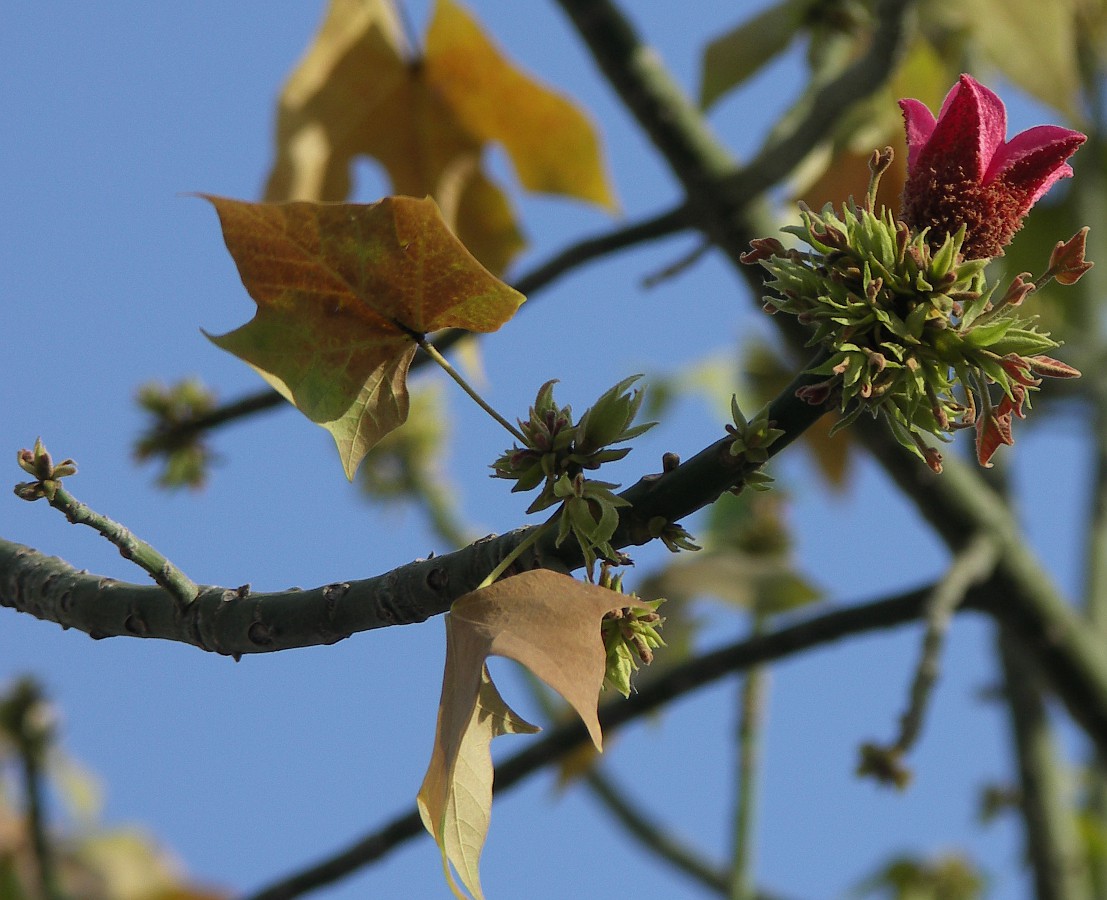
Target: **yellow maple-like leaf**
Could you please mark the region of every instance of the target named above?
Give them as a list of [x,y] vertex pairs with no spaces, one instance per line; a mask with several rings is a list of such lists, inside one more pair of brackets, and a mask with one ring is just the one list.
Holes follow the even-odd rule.
[[417,797],[422,822],[440,847],[448,880],[456,896],[463,896],[450,871],[452,865],[465,888],[478,900],[483,897],[478,867],[490,817],[493,771],[489,746],[492,738],[500,734],[538,731],[506,706],[488,675],[486,661],[489,655],[505,656],[527,667],[568,702],[585,724],[597,750],[603,746],[596,705],[604,677],[606,654],[601,634],[601,618],[611,610],[628,606],[647,606],[641,600],[546,570],[535,570],[511,577],[465,595],[455,602],[447,619],[447,653],[434,747],[428,770]]
[[226,244],[258,311],[248,324],[211,340],[245,361],[309,418],[332,433],[349,479],[369,448],[408,417],[406,376],[417,342],[424,334],[451,326],[477,332],[495,331],[511,317],[525,299],[482,267],[445,225],[433,200],[394,196],[373,204],[253,203],[208,196],[219,214]]
[[356,157],[377,159],[390,177],[393,193],[435,197],[447,212],[447,221],[474,255],[493,272],[501,272],[525,243],[506,195],[481,170],[482,147],[490,141],[504,145],[525,188],[575,196],[613,208],[615,204],[603,170],[597,137],[586,117],[571,103],[515,69],[483,34],[477,23],[452,0],[439,0],[420,56],[405,45],[391,0],[331,0],[320,33],[281,93],[277,129],[277,154],[266,190],[266,200],[345,200],[350,194],[350,169]]
[[503,144],[524,185],[528,190],[573,196],[614,210],[616,203],[604,172],[598,138],[589,121],[577,107],[557,93],[541,85],[513,66],[484,34],[477,22],[455,0],[437,0],[434,16],[428,29],[424,64],[426,83],[447,102],[459,122],[478,138]]

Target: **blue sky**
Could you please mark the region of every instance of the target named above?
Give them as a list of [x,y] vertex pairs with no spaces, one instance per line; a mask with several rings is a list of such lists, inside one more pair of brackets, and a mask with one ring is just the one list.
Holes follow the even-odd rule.
[[[205,492],[167,494],[152,487],[153,471],[134,467],[129,448],[144,423],[131,398],[140,382],[197,375],[228,399],[259,387],[257,375],[203,338],[245,323],[254,310],[224,249],[213,210],[188,191],[256,199],[268,170],[275,94],[316,30],[323,3],[208,3],[8,6],[0,40],[0,168],[6,196],[4,239],[0,244],[0,345],[7,375],[0,390],[0,460],[41,436],[55,455],[77,458],[73,494],[153,543],[198,582],[272,590],[372,575],[437,548],[417,510],[372,509],[344,479],[330,436],[288,409],[227,429],[212,441],[222,460]],[[254,888],[333,851],[411,806],[430,752],[444,649],[442,621],[360,635],[336,646],[232,660],[157,641],[100,641],[7,611],[0,620],[0,683],[26,671],[39,676],[62,712],[62,747],[104,779],[106,823],[146,827],[200,880],[236,891]],[[859,743],[892,736],[919,647],[917,628],[857,640],[778,665],[772,672],[759,842],[759,884],[787,897],[839,895],[893,852],[965,849],[987,870],[996,896],[1020,895],[1021,836],[1009,821],[982,828],[976,821],[976,791],[1010,774],[1004,717],[978,695],[996,679],[988,624],[965,616],[955,625],[909,791],[898,795],[852,777]],[[579,408],[628,373],[670,371],[766,327],[731,271],[711,255],[690,271],[647,292],[639,283],[695,246],[687,235],[635,250],[566,277],[483,347],[488,398],[509,417],[523,416],[541,382],[559,377],[558,398]],[[482,868],[490,897],[598,896],[633,884],[638,897],[698,897],[689,883],[641,859],[579,786],[559,794],[543,775],[497,801]],[[871,464],[858,466],[850,494],[826,494],[798,451],[782,464],[803,569],[837,604],[868,599],[934,578],[945,552]],[[613,740],[607,762],[620,780],[644,779],[649,808],[715,858],[725,851],[736,682],[709,689]],[[627,220],[666,210],[679,198],[678,186],[604,84],[554,5],[472,0],[471,7],[510,54],[588,107],[598,122]],[[1087,464],[1078,425],[1063,425],[1020,442],[1014,472],[1034,513],[1033,537],[1066,590],[1078,584],[1079,539],[1060,512],[1078,503]],[[448,471],[467,515],[481,531],[505,531],[522,523],[525,504],[486,474],[505,442],[497,426],[453,393]],[[75,529],[43,504],[29,505],[0,490],[0,533],[95,572],[138,582],[145,578],[92,531]],[[687,1],[628,5],[683,85],[695,91],[701,46],[748,6]],[[422,839],[319,897],[445,897],[435,847]],[[516,195],[532,244],[518,274],[571,241],[614,225],[600,210],[548,198],[522,198],[501,155],[492,164]],[[721,104],[712,119],[735,152],[748,155],[798,84],[795,54],[744,93]],[[718,411],[693,398],[622,464],[625,483],[651,468],[664,449],[690,454],[718,436]],[[706,645],[734,639],[747,627],[740,617],[708,609]],[[361,168],[360,199],[374,199],[380,176]],[[662,560],[663,550],[636,553],[643,570]],[[500,740],[509,753],[527,739]]]

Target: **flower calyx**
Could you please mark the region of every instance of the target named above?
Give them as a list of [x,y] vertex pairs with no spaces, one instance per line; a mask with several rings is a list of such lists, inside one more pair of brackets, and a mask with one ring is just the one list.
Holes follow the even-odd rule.
[[590,577],[597,558],[616,562],[624,559],[609,542],[619,524],[618,508],[630,505],[611,490],[619,485],[587,479],[583,473],[627,456],[631,447],[615,448],[610,446],[634,439],[657,423],[633,424],[643,398],[642,391],[629,389],[642,376],[631,376],[610,387],[574,424],[571,406],[558,406],[553,396],[553,380],[541,387],[527,422],[518,422],[525,446],[514,446],[493,463],[493,476],[516,481],[513,492],[542,488],[527,510],[530,514],[559,504],[557,546],[571,536],[579,543]]
[[37,437],[33,450],[21,449],[17,454],[17,462],[24,471],[34,477],[35,481],[19,483],[15,486],[14,493],[23,500],[32,501],[45,497],[49,501],[53,501],[64,477],[76,474],[77,470],[75,462],[71,459],[66,459],[56,465],[40,439]]
[[682,551],[698,551],[703,548],[695,542],[695,538],[681,525],[669,521],[663,517],[658,516],[651,519],[648,523],[648,530],[651,538],[660,540],[670,552],[676,553]]
[[[772,248],[764,242],[750,256],[767,271],[765,308],[794,315],[814,330],[807,345],[821,347],[825,360],[809,372],[825,378],[796,392],[800,398],[817,405],[835,400],[842,414],[831,433],[852,423],[863,412],[884,417],[897,441],[940,473],[942,455],[924,437],[946,441],[955,430],[976,426],[978,461],[986,466],[998,445],[1011,443],[1011,416],[1022,417],[1042,376],[1075,377],[1078,371],[1045,355],[1060,344],[1038,328],[1036,317],[1023,314],[1023,300],[1049,280],[1077,277],[1090,266],[1083,258],[1083,232],[1055,248],[1048,272],[1036,280],[1022,272],[1001,295],[985,280],[986,259],[965,258],[967,228],[963,225],[935,246],[928,230],[916,231],[884,209],[876,213],[869,202],[859,208],[852,200],[839,211],[828,205],[818,212],[801,208],[802,224],[782,229],[806,243],[810,250]],[[997,385],[1001,398],[993,403],[990,385]]]

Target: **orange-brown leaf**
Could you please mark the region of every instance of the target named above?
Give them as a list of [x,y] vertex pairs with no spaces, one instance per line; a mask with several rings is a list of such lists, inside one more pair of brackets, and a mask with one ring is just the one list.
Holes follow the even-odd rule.
[[433,201],[396,196],[374,204],[252,203],[209,196],[219,215],[226,244],[258,309],[253,321],[212,341],[246,361],[313,421],[332,431],[349,478],[370,447],[406,419],[408,402],[405,379],[419,336],[448,326],[486,333],[497,329],[512,316],[524,298],[486,271],[444,224]]

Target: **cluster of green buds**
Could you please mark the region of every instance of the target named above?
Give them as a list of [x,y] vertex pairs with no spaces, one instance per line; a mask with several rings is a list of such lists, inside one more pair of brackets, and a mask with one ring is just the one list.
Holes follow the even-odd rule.
[[152,424],[136,443],[134,452],[136,460],[143,461],[164,457],[164,468],[157,478],[160,486],[173,489],[185,487],[195,489],[203,487],[212,463],[212,453],[200,437],[201,431],[191,425],[215,409],[215,394],[196,379],[186,379],[170,386],[155,382],[145,384],[138,391],[137,404],[152,417]]
[[77,467],[72,459],[66,459],[56,465],[40,439],[37,437],[33,450],[21,449],[17,454],[17,462],[22,469],[33,477],[35,481],[19,483],[15,486],[14,493],[23,500],[32,501],[43,498],[52,502],[61,486],[61,479],[77,473]]
[[[603,687],[621,692],[624,697],[628,697],[632,689],[631,678],[641,665],[648,665],[653,661],[653,650],[666,645],[659,632],[665,620],[656,611],[665,599],[658,599],[648,603],[648,608],[633,606],[622,607],[607,613],[601,621],[601,632],[606,652],[606,665]],[[604,564],[601,568],[598,585],[623,594],[621,574],[614,574],[608,566]]]
[[630,452],[630,447],[614,448],[610,446],[631,440],[648,430],[654,423],[632,425],[643,398],[642,390],[627,390],[640,376],[633,376],[621,381],[606,392],[574,423],[571,406],[558,406],[553,395],[554,381],[547,382],[539,390],[528,420],[518,422],[524,446],[514,446],[499,457],[492,466],[494,477],[514,480],[513,493],[542,488],[526,511],[532,513],[560,504],[558,546],[571,535],[578,541],[590,572],[597,558],[613,560],[619,556],[609,542],[618,524],[618,508],[627,504],[611,491],[616,485],[586,478],[584,472],[595,470],[605,463],[622,459]]
[[768,449],[776,440],[784,434],[784,430],[774,427],[768,417],[768,407],[763,407],[752,419],[747,420],[740,408],[736,395],[732,395],[731,402],[732,424],[727,424],[726,429],[731,438],[728,452],[735,457],[741,456],[745,462],[754,467],[743,476],[742,487],[749,487],[755,490],[768,490],[773,479],[758,468],[769,459]]
[[[1020,309],[1025,296],[1052,278],[1067,284],[1082,265],[1085,229],[1068,242],[1058,244],[1046,273],[1036,280],[1023,272],[1001,296],[984,278],[988,259],[965,259],[962,250],[966,234],[964,226],[935,246],[928,242],[928,229],[916,231],[884,209],[873,211],[879,177],[891,162],[891,149],[875,153],[870,164],[872,179],[865,203],[859,207],[852,199],[838,212],[830,204],[818,212],[802,207],[802,224],[782,229],[803,241],[810,250],[788,249],[777,239],[756,239],[742,261],[761,264],[769,273],[765,310],[791,314],[814,329],[808,345],[820,347],[823,360],[810,371],[825,378],[798,391],[799,397],[815,405],[836,404],[842,415],[835,429],[845,427],[865,412],[884,416],[897,440],[936,471],[941,471],[941,454],[923,436],[947,440],[955,429],[976,426],[978,460],[985,466],[1000,443],[1011,444],[1011,416],[1024,417],[1029,393],[1040,385],[1040,376],[1075,377],[1078,371],[1043,354],[1059,345]],[[990,385],[998,386],[999,400],[993,400]]]

